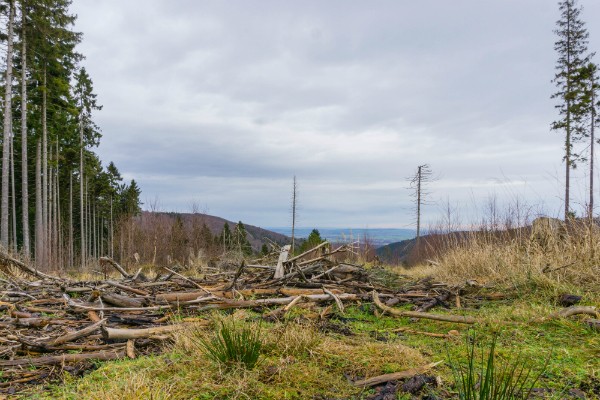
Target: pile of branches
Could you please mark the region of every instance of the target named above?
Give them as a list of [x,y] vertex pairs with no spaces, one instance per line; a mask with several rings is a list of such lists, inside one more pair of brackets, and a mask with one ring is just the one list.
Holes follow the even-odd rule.
[[340,254],[352,250],[348,245],[331,250],[325,243],[305,253],[289,258],[287,245],[269,261],[269,257],[247,264],[243,262],[235,269],[194,277],[185,276],[175,269],[165,267],[151,280],[139,270],[131,274],[110,258],[100,258],[102,268],[117,270],[121,278],[90,281],[76,281],[46,274],[6,254],[0,254],[0,349],[0,392],[13,393],[30,384],[38,384],[59,377],[65,370],[76,376],[94,367],[92,360],[111,360],[161,352],[165,341],[188,324],[209,324],[210,319],[201,317],[202,313],[212,310],[247,308],[264,311],[263,317],[277,318],[301,303],[324,304],[329,311],[336,306],[341,314],[347,302],[372,301],[382,312],[395,313],[401,312],[392,306],[399,303],[413,303],[415,311],[401,311],[403,316],[434,319],[468,324],[476,322],[470,317],[431,314],[426,311],[436,307],[460,307],[460,299],[468,289],[453,287],[428,279],[407,283],[403,287],[392,289],[372,281],[369,271],[358,265],[336,261]]

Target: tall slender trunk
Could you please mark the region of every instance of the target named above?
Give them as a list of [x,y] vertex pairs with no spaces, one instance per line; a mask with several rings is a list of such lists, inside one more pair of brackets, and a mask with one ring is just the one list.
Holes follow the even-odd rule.
[[80,219],[81,241],[81,264],[82,270],[85,266],[86,262],[86,244],[85,231],[84,196],[84,159],[83,136],[83,125],[81,120],[79,125],[80,135],[80,163],[79,167],[80,191]]
[[26,52],[27,48],[26,41],[26,16],[25,1],[22,1],[22,43],[21,60],[22,64],[21,79],[21,139],[22,147],[21,151],[22,165],[21,164],[22,172],[22,208],[23,242],[23,251],[26,258],[29,258],[31,254],[30,244],[29,221],[29,205],[28,182],[28,167],[27,144],[28,135],[27,122],[27,78],[26,74],[27,68],[27,59]]
[[[565,217],[565,221],[567,221],[570,215],[570,180],[571,158],[571,102],[568,96],[566,102],[566,121],[565,152],[566,150],[565,159],[565,211],[564,209]],[[573,71],[571,69],[571,57],[570,38],[567,41],[567,63],[566,92],[571,93],[571,76]],[[567,22],[567,30],[569,38],[571,37],[571,30],[570,19]],[[570,13],[570,3],[566,3]]]
[[[62,270],[62,265],[60,261],[60,252],[61,248],[60,243],[60,238],[59,215],[60,209],[58,201],[59,201],[59,174],[58,163],[56,168],[55,173],[54,183],[55,187],[53,191],[54,197],[53,206],[54,210],[53,215],[53,226],[54,232],[53,234],[55,247],[54,251],[55,257],[55,266]],[[58,160],[58,153],[57,158]]]
[[46,247],[48,267],[53,267],[53,229],[52,224],[53,220],[52,216],[53,216],[53,169],[49,168],[48,171],[48,185],[47,214],[47,218],[45,227],[46,235]]
[[297,182],[296,177],[294,174],[293,182],[292,205],[292,221],[291,244],[291,252],[292,256],[294,254],[295,244],[295,233],[296,213],[297,191]]
[[0,217],[0,244],[6,249],[8,249],[9,237],[9,161],[10,142],[12,119],[12,64],[14,7],[13,0],[9,0],[9,14],[8,27],[7,50],[6,81],[5,93],[3,135],[2,172],[1,186]]
[[43,226],[43,220],[44,222],[43,213],[42,195],[41,164],[41,144],[38,140],[36,152],[36,171],[35,175],[36,193],[36,202],[35,225],[35,260],[37,266],[42,266],[44,261],[43,258],[44,251]]
[[416,241],[418,242],[420,237],[420,233],[421,201],[421,193],[422,171],[422,167],[424,166],[418,166],[417,179],[417,222]]
[[96,240],[97,242],[96,221],[96,208],[95,204],[91,207],[92,223],[92,241],[91,246],[92,244],[92,250],[93,258],[96,259],[97,257],[97,249],[96,244],[97,246]]
[[[11,189],[12,215],[12,249],[16,254],[17,250],[17,224],[16,201],[15,180],[14,167],[15,169],[14,158],[14,137],[11,133],[10,145],[10,163],[11,167],[10,171]],[[12,133],[12,125],[11,127],[11,131]]]
[[594,170],[594,156],[595,134],[596,115],[595,94],[596,87],[595,89],[596,71],[594,67],[591,76],[591,113],[590,136],[590,173],[589,196],[589,218],[593,220],[594,194],[593,190],[594,182],[593,178]]
[[47,81],[46,70],[44,67],[43,76],[42,109],[42,194],[43,224],[42,235],[44,254],[44,263],[49,262],[49,255],[48,253],[50,246],[48,242],[48,231],[50,219],[49,218],[48,185],[48,142],[47,119]]
[[110,201],[110,246],[109,255],[112,259],[114,256],[113,254],[114,250],[114,236],[113,215],[113,198],[111,194]]
[[69,268],[73,268],[74,249],[73,220],[73,171],[71,170],[69,174],[69,234],[68,257],[68,264]]

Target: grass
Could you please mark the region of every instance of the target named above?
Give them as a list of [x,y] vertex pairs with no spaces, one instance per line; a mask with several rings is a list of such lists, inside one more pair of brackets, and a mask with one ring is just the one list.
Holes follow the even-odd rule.
[[[526,376],[526,370],[542,372],[535,385],[560,394],[574,388],[583,391],[589,399],[600,398],[600,335],[587,326],[577,317],[561,320],[540,319],[559,309],[556,300],[561,293],[583,294],[582,305],[600,306],[600,241],[594,242],[584,231],[561,242],[543,246],[524,237],[500,238],[475,234],[470,240],[456,244],[435,258],[436,266],[419,266],[411,269],[389,268],[372,271],[373,277],[381,283],[402,286],[402,280],[433,276],[438,280],[458,284],[473,279],[494,291],[512,294],[510,300],[465,303],[460,313],[474,317],[481,322],[470,328],[458,324],[393,317],[377,312],[370,303],[348,306],[344,314],[334,314],[330,320],[319,321],[320,308],[311,303],[300,304],[289,312],[283,321],[276,323],[263,322],[260,331],[260,361],[251,368],[242,367],[243,363],[222,361],[197,343],[212,343],[221,334],[199,327],[176,337],[173,345],[163,355],[100,364],[99,368],[80,379],[74,379],[65,372],[63,384],[51,386],[42,394],[26,393],[27,398],[100,399],[255,399],[358,399],[367,398],[374,391],[355,387],[352,380],[405,370],[448,358],[453,361],[439,366],[431,373],[441,378],[442,387],[426,389],[439,398],[458,398],[472,388],[477,376],[484,376],[492,360],[496,373],[489,373],[489,379],[505,371],[504,376]],[[259,314],[246,310],[237,310],[228,319],[239,321],[240,326],[256,327]],[[456,329],[461,335],[448,339],[435,338],[405,331],[397,332],[399,328],[443,334]],[[461,374],[471,374],[466,387],[462,378],[456,380],[457,365],[472,366]],[[462,343],[469,335],[473,331],[478,338],[466,352]],[[517,379],[509,387],[529,388],[532,381],[525,385]],[[458,313],[437,308],[436,313]],[[521,360],[527,360],[526,368],[521,372]],[[217,316],[217,331],[224,329]],[[244,353],[241,344],[233,354]],[[398,394],[398,398],[411,398],[404,394]],[[470,365],[476,354],[479,361]]]
[[455,386],[461,400],[502,400],[525,399],[529,398],[536,383],[544,370],[533,376],[532,371],[528,366],[528,362],[519,353],[517,356],[498,361],[496,349],[498,334],[493,335],[488,349],[482,350],[480,360],[476,352],[476,335],[466,335],[466,365],[457,362],[449,355],[448,360],[452,368]]
[[[171,348],[163,355],[101,364],[99,368],[80,379],[71,378],[66,372],[63,384],[54,386],[37,398],[90,399],[127,399],[150,398],[148,394],[151,386],[153,399],[248,399],[292,399],[321,398],[354,399],[366,398],[372,391],[354,387],[349,379],[360,379],[405,370],[450,357],[456,363],[467,364],[469,360],[462,343],[469,334],[464,325],[422,320],[411,322],[406,318],[375,315],[369,304],[348,307],[344,315],[337,315],[330,321],[350,329],[352,336],[323,330],[320,322],[312,320],[312,308],[299,308],[284,321],[277,323],[262,323],[261,362],[251,370],[236,364],[226,368],[197,347],[190,339],[190,335],[199,335],[207,340],[214,334],[214,330],[197,327],[187,333],[177,336]],[[472,328],[478,338],[473,347],[475,354],[486,352],[500,321],[512,322],[502,325],[502,335],[497,337],[495,353],[498,359],[509,360],[518,354],[529,363],[528,367],[534,371],[544,370],[536,386],[561,391],[576,387],[586,392],[590,399],[597,398],[600,388],[600,336],[576,320],[564,320],[529,323],[536,316],[545,315],[556,308],[552,305],[529,298],[518,299],[511,303],[486,303],[479,309],[465,311],[469,315],[479,317],[483,322]],[[458,397],[459,387],[453,384],[453,372],[449,362],[431,371],[444,382],[442,388],[432,389],[441,398]],[[393,330],[409,326],[412,330],[445,333],[455,328],[462,334],[454,339],[441,339]],[[249,311],[239,310],[227,318],[254,321],[259,315]]]
[[189,330],[190,341],[202,352],[210,359],[228,368],[240,366],[250,370],[256,366],[259,360],[263,343],[261,335],[261,326],[237,321],[231,318],[222,318],[215,322],[219,325],[214,333],[210,338],[206,338],[202,330],[198,329]]

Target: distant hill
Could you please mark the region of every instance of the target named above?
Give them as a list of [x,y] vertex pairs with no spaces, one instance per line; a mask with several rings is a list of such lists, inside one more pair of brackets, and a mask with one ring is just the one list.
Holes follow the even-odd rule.
[[408,257],[416,242],[416,238],[412,238],[398,242],[388,244],[384,246],[378,247],[376,250],[376,254],[381,261],[386,264],[395,264],[393,265],[401,264],[406,261]]
[[[365,238],[373,247],[378,247],[404,240],[414,238],[416,231],[411,229],[383,228],[321,228],[317,227],[322,238],[334,243],[344,243],[357,241],[364,244]],[[295,230],[296,237],[301,238],[307,238],[313,228],[300,227]],[[283,234],[291,235],[291,227],[271,227],[266,229]]]
[[[254,251],[260,251],[262,244],[269,240],[281,245],[287,244],[291,242],[291,240],[288,236],[252,225],[248,224],[242,221],[247,232],[247,237]],[[193,218],[200,218],[201,222],[206,224],[211,231],[214,236],[221,234],[223,228],[225,223],[228,223],[231,230],[237,225],[237,222],[229,221],[223,218],[211,215],[200,213],[193,214],[189,213],[160,212],[156,214],[161,214],[171,218],[175,218],[178,216],[183,220],[184,224],[190,223]],[[143,214],[149,214],[150,212],[144,210]]]

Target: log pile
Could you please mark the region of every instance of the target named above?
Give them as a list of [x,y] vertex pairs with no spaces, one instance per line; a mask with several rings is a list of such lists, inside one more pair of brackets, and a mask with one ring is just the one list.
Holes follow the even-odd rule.
[[[132,274],[107,257],[100,259],[101,266],[117,271],[121,277],[92,281],[77,281],[45,274],[6,254],[0,254],[0,393],[14,393],[29,384],[38,384],[58,377],[65,371],[77,375],[93,368],[93,360],[111,360],[160,352],[165,342],[188,323],[209,325],[208,311],[215,310],[249,308],[261,311],[264,318],[277,319],[294,307],[321,303],[326,306],[320,314],[323,319],[336,308],[342,314],[346,302],[373,302],[385,312],[399,312],[391,306],[406,303],[414,304],[414,311],[403,311],[401,315],[413,318],[441,319],[426,312],[435,307],[463,307],[469,302],[478,302],[477,296],[464,297],[465,288],[453,287],[427,279],[414,282],[407,279],[402,285],[393,289],[372,279],[371,273],[360,266],[335,260],[339,255],[350,250],[347,245],[331,250],[325,244],[298,256],[287,259],[285,249],[279,254],[225,271],[213,271],[198,277],[185,276],[174,268],[164,268],[151,280],[139,270]],[[453,322],[474,323],[471,319],[459,317]]]

